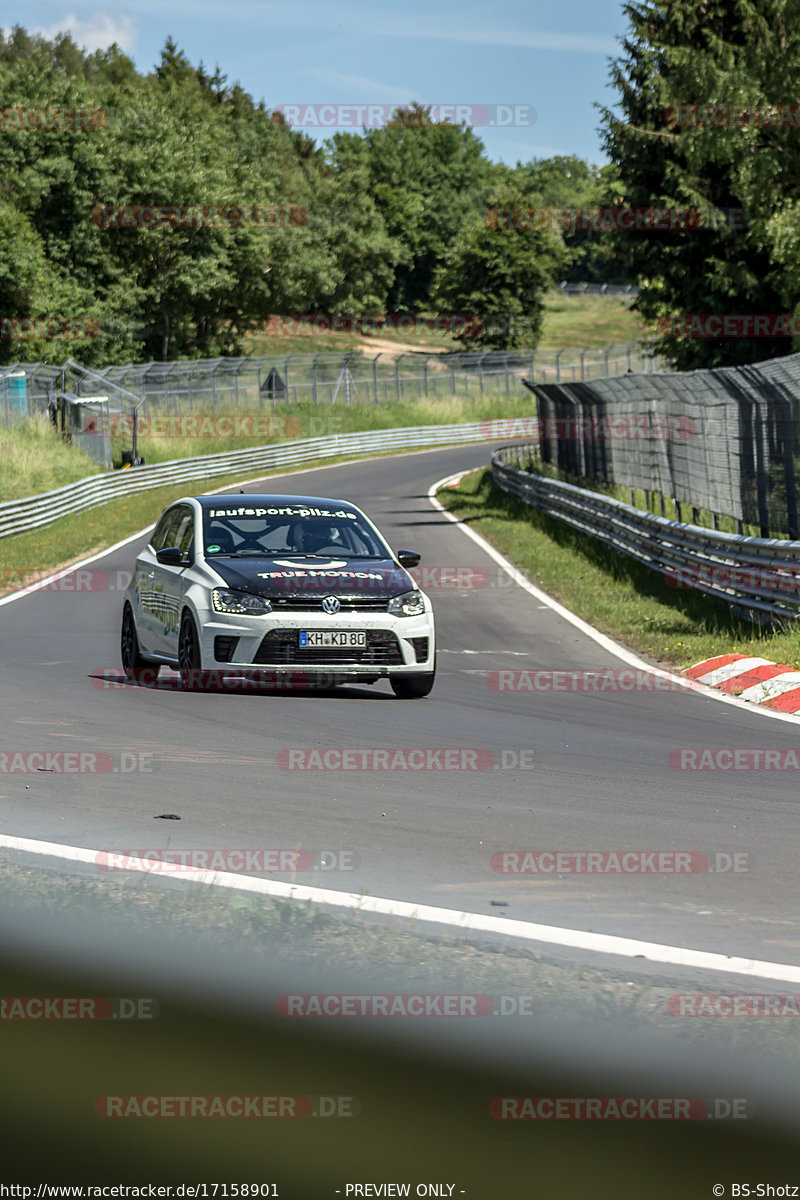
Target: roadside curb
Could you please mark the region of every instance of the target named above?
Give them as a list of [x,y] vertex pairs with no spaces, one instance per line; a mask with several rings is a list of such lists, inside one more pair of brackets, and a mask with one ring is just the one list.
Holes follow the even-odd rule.
[[684,676],[704,685],[714,687],[745,702],[756,704],[775,711],[792,714],[800,713],[800,672],[785,665],[776,664],[766,659],[738,654],[724,654],[700,662],[682,672]]

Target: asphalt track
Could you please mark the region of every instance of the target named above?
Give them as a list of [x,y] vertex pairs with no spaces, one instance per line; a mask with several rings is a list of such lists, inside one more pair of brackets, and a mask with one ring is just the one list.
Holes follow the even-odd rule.
[[[437,686],[426,701],[397,701],[386,684],[345,688],[330,694],[271,692],[183,694],[164,681],[157,689],[121,684],[118,648],[122,595],[116,586],[130,569],[140,543],[131,544],[97,561],[90,590],[70,590],[69,579],[0,607],[2,752],[81,752],[112,755],[117,769],[98,774],[46,772],[0,774],[0,833],[110,851],[310,848],[354,869],[302,872],[296,882],[439,906],[796,965],[800,963],[800,886],[797,869],[797,772],[790,770],[679,770],[670,764],[670,752],[685,747],[799,748],[798,727],[682,691],[500,693],[489,688],[486,673],[497,669],[574,670],[624,667],[620,660],[507,579],[493,561],[431,506],[426,494],[434,479],[487,462],[486,444],[344,464],[245,488],[349,498],[369,512],[394,547],[420,550],[436,612],[439,653]],[[514,876],[491,869],[495,851],[629,851],[699,851],[725,866],[736,853],[747,870],[668,874]],[[486,770],[287,770],[277,766],[279,751],[387,748],[489,750],[496,764]],[[121,753],[142,768],[121,772]]]

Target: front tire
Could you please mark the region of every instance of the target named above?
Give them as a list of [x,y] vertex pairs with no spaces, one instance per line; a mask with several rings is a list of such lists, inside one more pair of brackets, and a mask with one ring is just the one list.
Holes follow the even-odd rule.
[[395,696],[400,699],[420,699],[429,695],[434,685],[435,679],[435,671],[430,673],[390,677],[390,684]]
[[135,627],[135,622],[131,606],[127,602],[124,608],[121,635],[121,659],[126,678],[133,682],[156,682],[159,672],[159,665],[150,663],[142,656]]
[[187,691],[203,690],[206,685],[206,676],[202,669],[199,641],[194,621],[189,613],[185,613],[180,626],[178,650],[178,665],[181,689]]

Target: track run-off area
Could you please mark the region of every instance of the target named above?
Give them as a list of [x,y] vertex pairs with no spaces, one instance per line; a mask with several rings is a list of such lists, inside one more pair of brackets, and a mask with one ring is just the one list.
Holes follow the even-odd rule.
[[[122,594],[143,534],[23,594],[0,599],[2,754],[0,776],[0,845],[21,851],[25,864],[112,878],[136,856],[163,854],[172,863],[163,878],[307,899],[481,931],[513,934],[570,953],[595,953],[800,983],[800,877],[796,869],[798,777],[790,762],[800,750],[797,718],[768,715],[655,670],[527,585],[489,546],[449,517],[429,494],[433,483],[488,462],[486,443],[298,471],[240,485],[246,491],[346,497],[367,512],[393,546],[422,553],[418,577],[435,605],[438,649],[437,683],[427,700],[399,701],[385,683],[321,691],[245,689],[183,694],[168,671],[154,688],[124,682],[118,661]],[[614,687],[574,683],[581,672],[621,672]],[[727,769],[735,751],[749,750],[752,769]]]

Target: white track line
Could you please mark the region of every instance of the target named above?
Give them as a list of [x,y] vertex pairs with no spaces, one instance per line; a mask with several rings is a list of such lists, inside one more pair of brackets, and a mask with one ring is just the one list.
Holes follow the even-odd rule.
[[[321,903],[360,912],[445,925],[459,930],[499,934],[536,942],[629,958],[642,958],[651,962],[796,984],[800,984],[800,967],[697,950],[632,939],[418,904],[391,899],[244,876],[228,872],[181,869],[179,873],[155,871],[153,861],[127,858],[124,870],[284,899]],[[0,847],[44,856],[97,865],[98,859],[105,860],[110,852],[9,836],[0,834]]]
[[736,697],[699,682],[654,666],[596,629],[530,582],[511,561],[501,554],[492,544],[444,507],[436,496],[437,491],[451,485],[472,471],[467,469],[439,480],[429,488],[428,498],[434,507],[496,562],[516,584],[614,656],[632,666],[672,681],[686,690],[698,692],[715,701],[735,706],[750,713],[796,725],[800,724],[800,714],[783,713],[750,704]]

